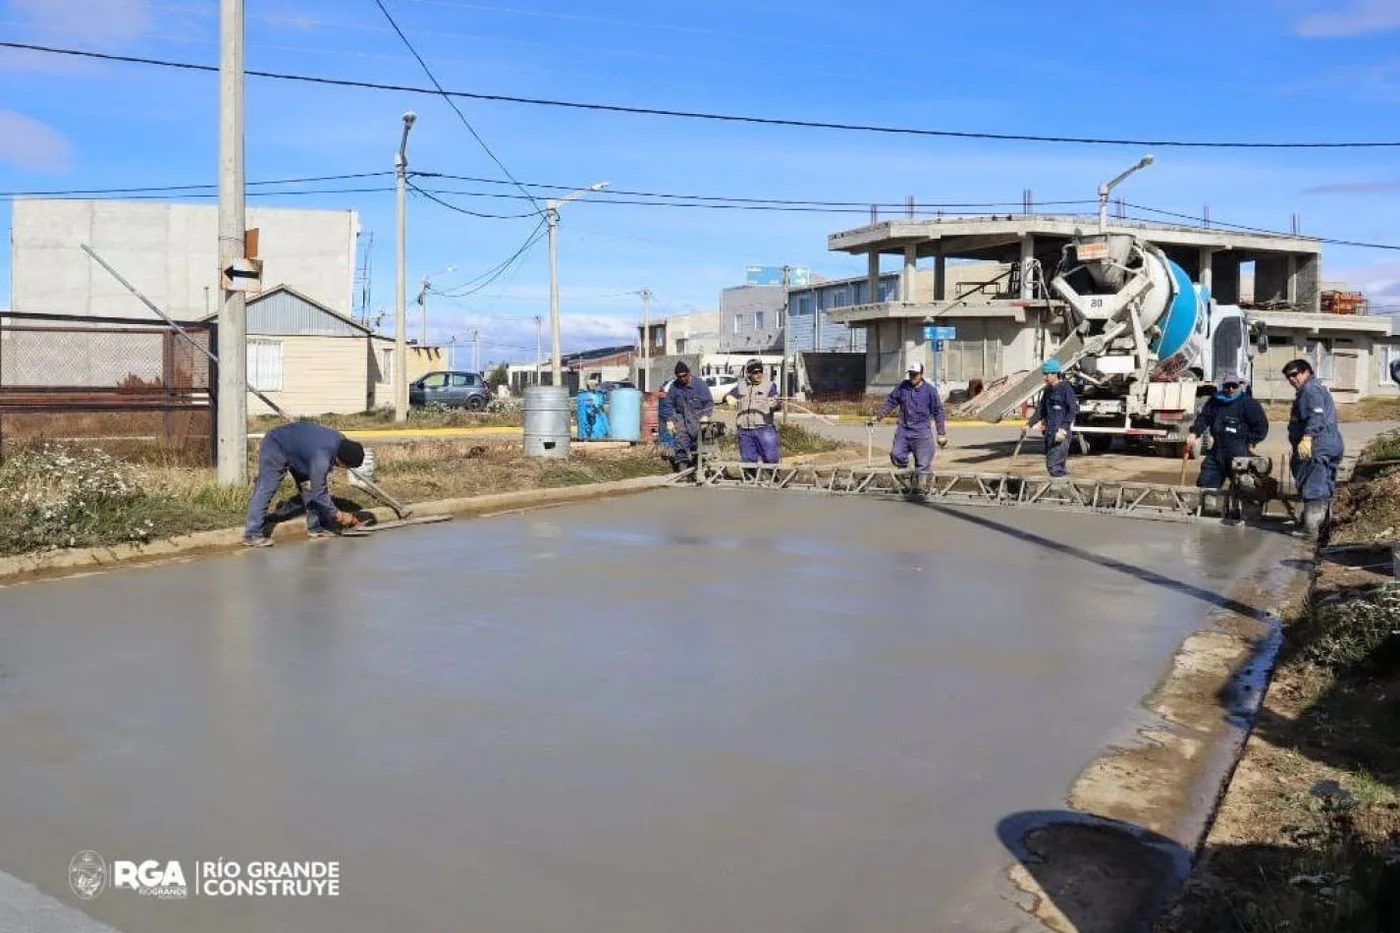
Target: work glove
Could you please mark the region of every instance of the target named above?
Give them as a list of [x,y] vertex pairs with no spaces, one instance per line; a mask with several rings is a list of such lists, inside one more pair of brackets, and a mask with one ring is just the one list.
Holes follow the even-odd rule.
[[362,522],[355,514],[338,510],[337,515],[337,520],[339,524],[345,527],[358,527]]
[[703,416],[698,420],[701,425],[709,424],[711,420],[709,416]]
[[940,448],[946,447],[949,439],[946,435],[941,435],[937,437],[937,443]]
[[1313,451],[1313,437],[1309,435],[1305,435],[1300,441],[1297,446],[1297,453],[1301,460],[1311,460]]
[[1059,444],[1064,442],[1068,436],[1066,429],[1060,427],[1055,433],[1053,437],[1054,439],[1054,443]]
[[1203,451],[1210,451],[1214,446],[1215,440],[1213,434],[1207,434],[1202,440],[1201,446]]

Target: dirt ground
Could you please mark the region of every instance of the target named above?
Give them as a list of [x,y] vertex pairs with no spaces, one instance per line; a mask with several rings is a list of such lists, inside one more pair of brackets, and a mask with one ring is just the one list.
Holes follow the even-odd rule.
[[1373,541],[1393,523],[1400,504],[1400,475],[1358,481],[1339,499],[1336,530],[1319,556],[1307,605],[1297,606],[1288,625],[1277,671],[1189,884],[1179,902],[1156,926],[1157,933],[1256,933],[1382,933],[1400,930],[1400,585],[1392,575],[1390,547],[1346,545],[1338,542]]

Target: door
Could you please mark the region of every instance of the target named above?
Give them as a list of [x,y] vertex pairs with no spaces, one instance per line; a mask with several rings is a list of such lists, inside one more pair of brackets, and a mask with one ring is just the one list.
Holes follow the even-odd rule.
[[436,373],[425,376],[422,381],[424,406],[447,404],[448,382],[448,376],[444,373]]
[[1333,383],[1332,387],[1335,391],[1348,392],[1359,391],[1360,387],[1358,380],[1359,370],[1359,354],[1357,350],[1339,348],[1334,352],[1333,365]]
[[451,379],[451,387],[448,404],[456,406],[464,406],[471,394],[472,376],[464,373],[453,373]]

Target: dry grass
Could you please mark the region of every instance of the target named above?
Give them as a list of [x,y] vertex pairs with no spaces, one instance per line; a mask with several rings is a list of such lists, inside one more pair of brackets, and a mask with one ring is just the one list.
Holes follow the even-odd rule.
[[[1400,421],[1400,398],[1370,397],[1351,403],[1337,405],[1339,420],[1343,422],[1377,422]],[[1271,402],[1264,406],[1271,423],[1287,424],[1291,411],[1291,404],[1286,402]]]

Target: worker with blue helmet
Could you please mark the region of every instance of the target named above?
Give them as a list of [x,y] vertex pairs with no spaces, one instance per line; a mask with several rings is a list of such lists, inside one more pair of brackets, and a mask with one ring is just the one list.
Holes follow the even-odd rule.
[[1068,459],[1074,422],[1078,412],[1078,400],[1075,391],[1063,378],[1063,367],[1057,359],[1050,359],[1041,366],[1045,387],[1026,426],[1027,432],[1039,424],[1043,425],[1042,432],[1045,438],[1045,458],[1047,471],[1051,477],[1063,477],[1068,475]]
[[1203,406],[1189,432],[1189,443],[1194,447],[1200,442],[1203,463],[1196,484],[1200,488],[1221,489],[1230,477],[1233,459],[1254,455],[1256,448],[1268,435],[1269,427],[1267,416],[1262,405],[1248,393],[1246,379],[1236,374],[1227,372],[1219,380],[1219,389]]
[[1288,427],[1288,439],[1293,448],[1291,467],[1303,504],[1303,513],[1300,534],[1311,537],[1318,534],[1327,518],[1336,488],[1336,476],[1345,450],[1337,412],[1332,395],[1315,376],[1310,363],[1304,359],[1295,359],[1286,364],[1282,371],[1296,392]]

